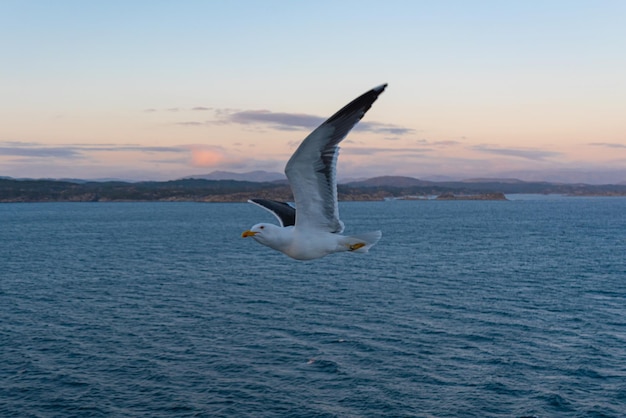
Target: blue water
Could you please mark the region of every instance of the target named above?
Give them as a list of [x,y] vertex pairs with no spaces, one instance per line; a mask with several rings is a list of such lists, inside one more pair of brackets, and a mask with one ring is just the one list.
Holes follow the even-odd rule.
[[260,221],[275,221],[271,215],[250,204],[153,203],[0,204],[0,417],[140,416],[151,417],[378,417],[382,416],[449,417],[626,417],[626,198],[584,198],[513,196],[509,202],[417,201],[342,203],[340,209],[348,233],[382,229],[384,237],[368,255],[342,253],[312,262],[297,262],[241,236],[241,231]]

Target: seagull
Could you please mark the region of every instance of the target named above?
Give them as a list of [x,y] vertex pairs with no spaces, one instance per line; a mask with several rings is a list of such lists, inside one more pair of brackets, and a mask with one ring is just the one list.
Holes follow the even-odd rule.
[[342,252],[366,253],[382,236],[381,230],[350,236],[341,235],[344,229],[344,224],[339,218],[337,198],[336,167],[339,150],[338,145],[365,114],[388,85],[383,84],[368,91],[348,104],[324,122],[305,138],[289,160],[285,168],[285,172],[293,193],[295,208],[287,203],[264,199],[252,199],[247,201],[269,211],[278,219],[280,226],[268,223],[259,223],[242,233],[242,238],[251,237],[258,242],[297,260],[311,260],[320,258],[333,253]]

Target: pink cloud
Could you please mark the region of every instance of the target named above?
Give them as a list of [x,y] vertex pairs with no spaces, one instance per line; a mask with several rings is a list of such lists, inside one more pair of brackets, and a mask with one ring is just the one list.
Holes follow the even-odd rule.
[[193,166],[200,167],[209,167],[216,166],[226,161],[223,153],[215,149],[199,146],[190,146],[191,156],[191,162]]
[[212,167],[235,166],[241,164],[240,160],[231,156],[220,147],[215,147],[200,145],[191,145],[187,146],[191,153],[191,157],[190,162],[193,167]]

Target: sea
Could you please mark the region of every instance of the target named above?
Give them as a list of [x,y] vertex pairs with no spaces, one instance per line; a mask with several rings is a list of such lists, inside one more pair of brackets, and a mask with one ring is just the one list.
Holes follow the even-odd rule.
[[271,214],[251,204],[174,202],[124,203],[0,203],[0,417],[622,417],[626,416],[626,198],[508,195],[509,201],[436,201],[340,202],[340,212],[348,234],[380,229],[384,238],[367,254],[342,253],[307,262],[296,261],[241,236],[241,232],[260,221],[276,222]]

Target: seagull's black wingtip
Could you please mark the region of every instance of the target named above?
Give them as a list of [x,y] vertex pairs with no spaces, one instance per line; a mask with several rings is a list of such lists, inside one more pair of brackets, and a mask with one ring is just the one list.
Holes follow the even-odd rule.
[[384,83],[384,84],[378,86],[372,89],[374,91],[375,91],[380,94],[381,93],[385,90],[388,85],[388,83]]
[[374,88],[361,95],[345,106],[328,119],[325,124],[333,123],[340,119],[348,118],[352,115],[357,117],[348,125],[346,125],[345,133],[338,137],[340,141],[355,124],[363,117],[387,86],[387,82]]

